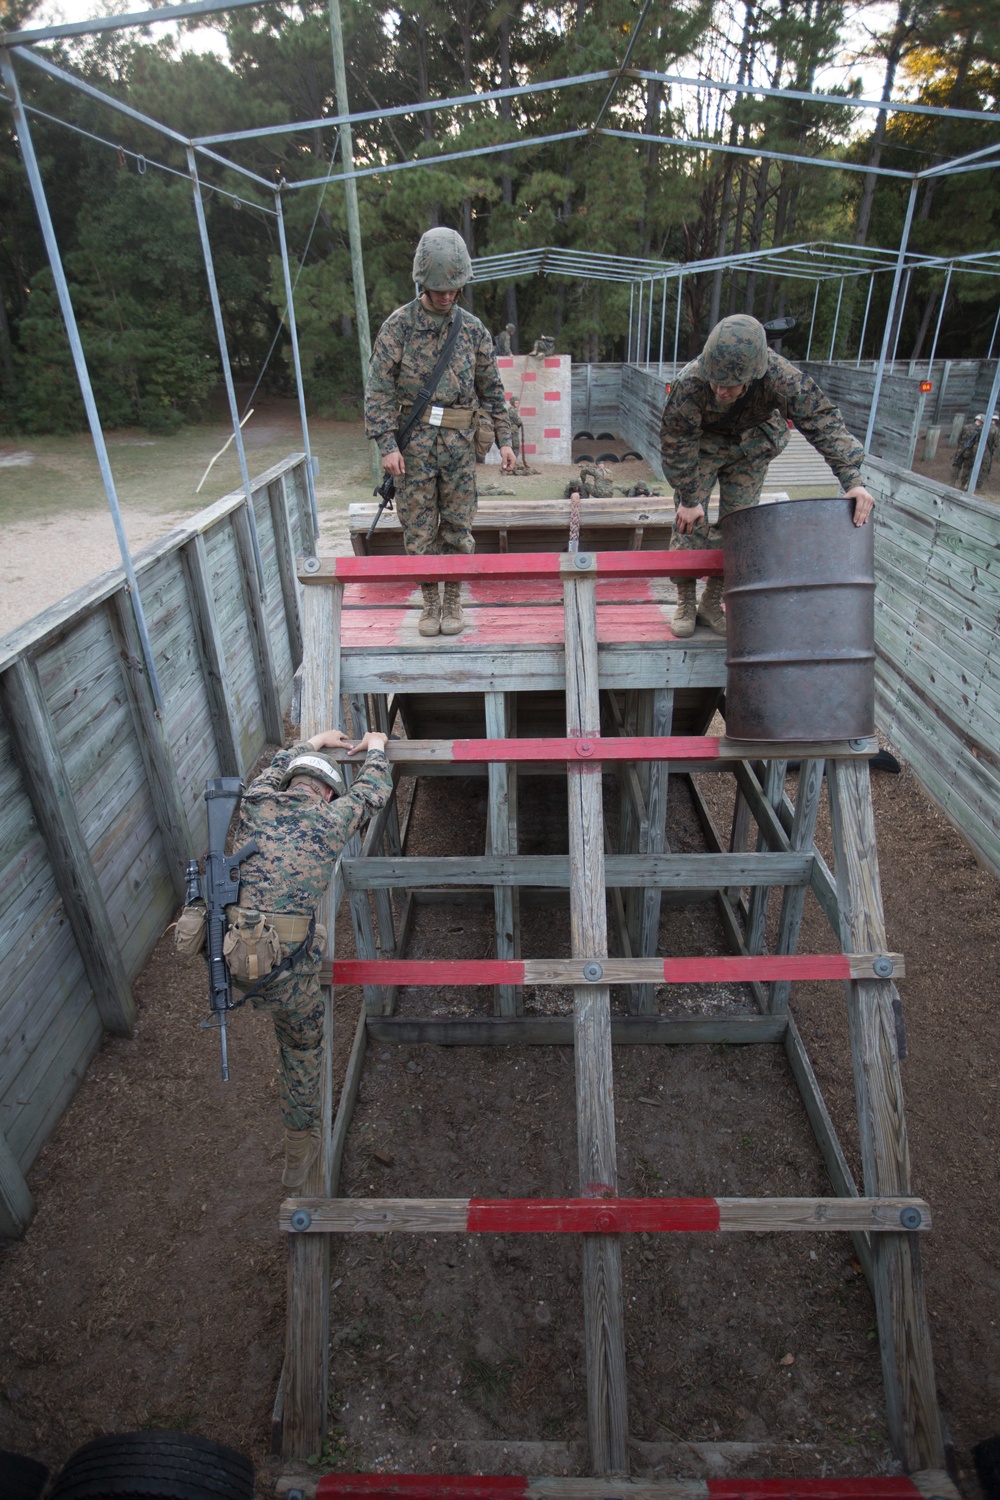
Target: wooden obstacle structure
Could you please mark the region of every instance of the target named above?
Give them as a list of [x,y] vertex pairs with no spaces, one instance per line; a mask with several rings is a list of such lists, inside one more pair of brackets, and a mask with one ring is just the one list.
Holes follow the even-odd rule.
[[[930,1227],[930,1208],[912,1195],[896,1033],[902,957],[887,950],[867,764],[876,742],[743,745],[705,734],[725,680],[725,644],[703,629],[681,642],[670,633],[671,578],[721,572],[721,554],[643,551],[643,524],[632,514],[621,551],[520,551],[514,520],[473,558],[307,558],[299,572],[304,591],[303,736],[340,721],[342,695],[350,699],[356,727],[391,728],[399,715],[407,735],[388,746],[392,776],[486,772],[489,793],[486,852],[475,859],[410,857],[393,800],[342,856],[325,916],[329,930],[345,894],[350,904],[358,958],[331,961],[325,981],[363,985],[364,1004],[335,1121],[329,1100],[330,1148],[304,1195],[283,1204],[279,1223],[289,1236],[288,1330],[281,1402],[283,1455],[297,1461],[321,1449],[327,1426],[330,1235],[345,1233],[568,1233],[581,1236],[590,1478],[539,1479],[328,1475],[317,1486],[286,1476],[279,1494],[548,1495],[956,1495],[946,1476],[921,1272],[919,1236]],[[627,1398],[620,1236],[630,1234],[749,1232],[849,1232],[874,1295],[890,1439],[909,1479],[807,1482],[630,1482]],[[564,1199],[347,1199],[337,1196],[340,1165],[368,1039],[411,1043],[574,1045],[579,1195]],[[611,1049],[629,1043],[765,1042],[783,1047],[829,1173],[832,1196],[806,1199],[618,1198]],[[846,987],[863,1176],[856,1185],[789,1007],[791,984],[798,979],[838,980]],[[462,887],[493,887],[497,953],[493,960],[413,962],[404,955],[417,892]],[[692,781],[707,852],[672,854],[665,839],[669,778],[694,771],[733,775],[737,787],[733,827],[725,839]],[[543,857],[518,854],[517,777],[541,769],[565,769],[569,812],[568,851]],[[665,891],[713,892],[731,950],[730,957],[656,958],[662,897]],[[537,886],[568,891],[572,952],[567,959],[524,958],[518,950],[518,893]],[[734,980],[750,984],[758,1014],[676,1018],[658,1014],[655,985]],[[399,1019],[392,1012],[401,983],[493,987],[493,1014]],[[419,638],[416,584],[429,577],[464,581],[469,628],[458,637]],[[812,889],[841,950],[816,956],[797,952],[805,895]],[[573,986],[573,1016],[523,1014],[525,984]],[[623,797],[617,852],[607,850],[602,787],[604,771],[618,775]],[[831,870],[813,842],[824,779],[828,789],[834,858]],[[771,892],[781,902],[774,953],[764,952]],[[627,986],[628,1015],[611,1016],[611,985]],[[801,762],[794,806],[784,793],[788,760]],[[524,526],[532,547],[545,546],[535,513]],[[392,891],[405,893],[402,920],[394,922]]]

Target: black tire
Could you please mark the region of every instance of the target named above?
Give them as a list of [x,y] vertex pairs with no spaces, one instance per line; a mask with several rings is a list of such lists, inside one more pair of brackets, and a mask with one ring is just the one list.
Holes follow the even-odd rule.
[[597,462],[601,463],[610,462],[618,463],[619,459],[617,455],[613,453],[608,452],[598,456]]
[[899,774],[901,770],[900,762],[888,750],[880,749],[875,755],[869,758],[870,769],[887,771],[893,774]]
[[594,441],[594,434],[585,430],[574,434],[573,441]]
[[48,1482],[50,1471],[44,1463],[4,1450],[0,1450],[0,1494],[7,1500],[39,1500]]
[[90,1442],[71,1456],[52,1488],[49,1500],[254,1500],[254,1467],[251,1461],[233,1450],[205,1438],[184,1433],[144,1432],[106,1436]]
[[592,455],[584,453],[577,455],[573,462],[577,464],[588,463],[593,463],[594,459]]
[[616,434],[609,432],[601,432],[596,435],[596,441],[617,441],[618,439]]
[[624,462],[630,460],[638,460],[642,461],[643,455],[642,455],[634,450],[630,450],[623,454],[620,461]]

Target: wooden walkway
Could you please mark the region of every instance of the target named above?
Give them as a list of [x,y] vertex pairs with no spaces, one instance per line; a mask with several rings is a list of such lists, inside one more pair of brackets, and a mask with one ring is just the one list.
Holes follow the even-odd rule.
[[[311,559],[304,564],[303,735],[338,720],[342,692],[349,696],[356,727],[402,723],[407,735],[388,746],[393,775],[481,771],[488,777],[487,847],[478,859],[422,859],[407,853],[393,802],[344,853],[327,917],[348,897],[358,958],[334,961],[324,978],[363,985],[364,1004],[340,1106],[328,1105],[329,1148],[302,1197],[283,1204],[280,1224],[289,1236],[289,1311],[282,1412],[283,1452],[291,1460],[319,1451],[327,1428],[329,1239],[338,1233],[574,1233],[581,1241],[591,1479],[539,1481],[544,1488],[509,1492],[577,1495],[629,1493],[629,1483],[599,1484],[630,1469],[620,1236],[631,1232],[850,1232],[875,1299],[890,1434],[899,1458],[909,1471],[940,1471],[944,1461],[917,1242],[930,1225],[929,1207],[911,1195],[894,1007],[902,957],[887,950],[866,758],[876,743],[740,746],[705,734],[725,677],[724,643],[706,631],[681,643],[670,632],[671,577],[721,571],[721,555],[623,550],[587,553],[517,553],[509,543],[493,557]],[[339,1166],[369,1038],[471,1045],[574,1044],[579,1178],[577,1196],[556,1200],[347,1200],[337,1197]],[[639,1200],[618,1198],[612,1049],[630,1039],[662,1043],[754,1040],[783,1046],[829,1173],[832,1197],[812,1200]],[[805,976],[833,979],[847,991],[864,1184],[856,1185],[788,1006],[793,981]],[[496,958],[462,963],[408,961],[405,953],[415,891],[444,884],[494,887]],[[669,779],[694,769],[736,776],[736,808],[729,840],[720,836],[693,780],[689,784],[706,835],[706,854],[672,854],[666,843]],[[517,852],[517,779],[527,770],[562,766],[566,777],[570,831],[566,853],[530,859]],[[670,888],[714,891],[732,958],[657,959],[662,893]],[[572,952],[565,960],[520,955],[517,914],[519,888],[548,883],[568,891]],[[656,984],[717,981],[736,972],[750,984],[759,1014],[677,1020],[658,1013]],[[476,1018],[394,1017],[397,986],[456,984],[493,987],[493,1014]],[[414,583],[427,575],[463,579],[471,627],[461,636],[425,640],[416,635]],[[837,955],[797,953],[806,889],[813,890],[839,944]],[[573,1016],[525,1016],[521,996],[524,983],[573,986]],[[624,794],[616,849],[604,827],[604,763],[619,774]],[[829,798],[834,858],[832,869],[814,846],[813,834],[824,786]],[[447,1493],[452,1481],[433,1489],[377,1488],[376,1476],[357,1476],[357,1488],[330,1488],[322,1493]],[[781,902],[774,952],[764,942],[771,893]],[[795,805],[784,796],[786,761],[801,760]],[[611,1017],[612,984],[627,986],[628,1015]],[[643,1483],[636,1492],[652,1496],[695,1492]],[[406,897],[398,924],[389,898],[393,890]],[[625,539],[645,524],[632,512]]]

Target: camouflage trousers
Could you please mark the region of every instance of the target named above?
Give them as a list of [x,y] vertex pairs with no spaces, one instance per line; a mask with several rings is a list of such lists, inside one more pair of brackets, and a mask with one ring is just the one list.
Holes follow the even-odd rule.
[[324,1005],[319,978],[319,959],[314,948],[307,960],[296,965],[275,984],[250,998],[255,1009],[266,1012],[272,1019],[279,1052],[279,1102],[284,1127],[304,1131],[321,1124],[321,1073],[323,1054]]
[[705,516],[690,533],[681,533],[674,529],[669,550],[699,550],[720,548],[722,544],[722,534],[719,525],[710,525],[707,518],[709,499],[717,481],[720,489],[719,522],[734,511],[758,505],[769,463],[787,443],[787,433],[783,442],[774,443],[758,428],[750,440],[741,442],[734,438],[712,435],[702,436],[699,446],[699,461],[694,486],[685,493],[689,504],[703,504]]
[[396,480],[395,506],[403,532],[405,551],[412,555],[442,555],[469,554],[474,551],[472,527],[477,507],[474,436],[472,429],[440,429],[420,425],[405,449],[405,477]]

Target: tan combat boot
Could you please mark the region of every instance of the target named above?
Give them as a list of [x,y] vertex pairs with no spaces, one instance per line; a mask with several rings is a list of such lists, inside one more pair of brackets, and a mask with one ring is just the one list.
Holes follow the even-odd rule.
[[282,1178],[282,1186],[293,1192],[300,1191],[305,1184],[309,1173],[319,1154],[321,1145],[320,1131],[318,1127],[303,1130],[285,1129],[285,1166]]
[[677,604],[674,615],[672,629],[675,637],[686,638],[693,635],[696,621],[696,580],[692,578],[679,578],[677,582]]
[[418,632],[423,636],[429,637],[438,635],[441,630],[441,601],[438,583],[426,583],[420,585],[424,603],[422,611],[418,624]]
[[725,637],[727,633],[726,617],[722,607],[723,579],[715,577],[708,579],[700,602],[697,608],[697,618],[709,626],[712,631],[720,636]]
[[447,582],[444,586],[444,599],[441,617],[440,630],[443,635],[456,635],[462,632],[466,623],[462,612],[460,598],[461,582]]

